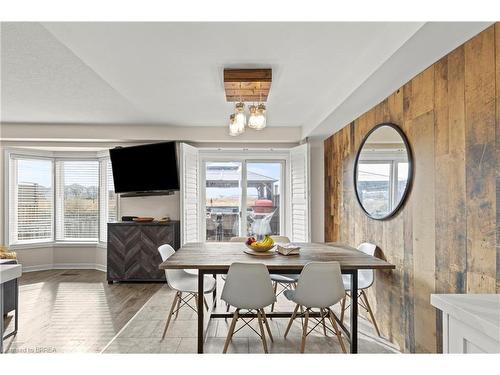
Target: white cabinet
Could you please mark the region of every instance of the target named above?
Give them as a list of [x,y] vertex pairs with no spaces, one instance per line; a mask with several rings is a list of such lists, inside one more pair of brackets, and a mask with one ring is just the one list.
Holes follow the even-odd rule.
[[443,340],[443,353],[500,353],[500,295],[496,294],[432,294],[430,303],[442,312]]
[[3,353],[3,342],[4,338],[11,336],[17,332],[18,312],[18,296],[17,298],[18,290],[17,280],[16,282],[16,288],[15,315],[16,313],[15,322],[15,327],[14,332],[4,336],[4,322],[3,315],[4,309],[3,305],[4,299],[4,284],[12,280],[16,280],[21,276],[22,272],[22,266],[19,264],[6,264],[6,261],[0,259],[0,354]]

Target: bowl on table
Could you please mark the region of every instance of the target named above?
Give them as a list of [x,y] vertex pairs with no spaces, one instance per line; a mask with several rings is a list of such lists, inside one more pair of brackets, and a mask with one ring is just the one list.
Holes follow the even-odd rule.
[[247,248],[253,251],[258,252],[265,252],[269,251],[276,246],[275,245],[274,243],[266,246],[259,246],[252,244],[251,245],[245,244]]

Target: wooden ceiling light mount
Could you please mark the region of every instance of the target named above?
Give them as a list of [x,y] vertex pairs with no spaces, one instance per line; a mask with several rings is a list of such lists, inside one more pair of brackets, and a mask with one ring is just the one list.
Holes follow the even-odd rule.
[[224,86],[227,102],[266,102],[269,94],[272,80],[272,69],[224,69]]

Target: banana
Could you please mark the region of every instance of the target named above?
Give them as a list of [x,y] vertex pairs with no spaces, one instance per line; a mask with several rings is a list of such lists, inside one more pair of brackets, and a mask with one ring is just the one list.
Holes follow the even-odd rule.
[[251,246],[253,248],[259,249],[271,247],[274,245],[274,242],[272,238],[268,236],[266,236],[263,240],[252,243]]

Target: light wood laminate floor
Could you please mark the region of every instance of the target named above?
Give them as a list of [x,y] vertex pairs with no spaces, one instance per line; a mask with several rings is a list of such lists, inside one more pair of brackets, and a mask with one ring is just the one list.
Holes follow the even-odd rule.
[[[56,270],[26,273],[22,276],[20,286],[20,328],[17,337],[6,339],[6,350],[11,353],[38,353],[45,352],[68,353],[73,352],[102,353],[196,353],[196,314],[189,309],[182,309],[178,318],[173,320],[164,341],[160,339],[174,293],[165,284],[139,283],[107,284],[105,272],[90,270]],[[295,323],[287,339],[282,338],[288,319],[273,319],[270,323],[275,339],[274,343],[269,343],[271,353],[298,353],[301,333],[300,322]],[[360,335],[359,344],[361,353],[388,353],[396,351],[388,341],[376,337],[369,323],[360,317]],[[249,328],[239,331],[229,348],[229,353],[262,353],[261,341]],[[214,319],[210,325],[205,350],[209,353],[221,353],[230,320]],[[340,347],[334,337],[326,337],[319,331],[308,337],[306,353],[340,353]],[[290,310],[294,307],[281,296],[278,300],[277,309]],[[13,323],[11,317],[8,321],[9,330]],[[222,281],[219,277],[219,291],[222,287]],[[218,307],[225,310],[223,302]]]
[[[59,353],[76,352],[99,353],[106,345],[163,284],[136,283],[107,285],[105,272],[94,270],[51,270],[25,273],[20,279],[19,322],[19,330],[16,336],[5,341],[6,351],[12,353]],[[6,320],[8,332],[13,327],[12,312]]]

